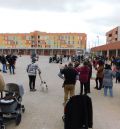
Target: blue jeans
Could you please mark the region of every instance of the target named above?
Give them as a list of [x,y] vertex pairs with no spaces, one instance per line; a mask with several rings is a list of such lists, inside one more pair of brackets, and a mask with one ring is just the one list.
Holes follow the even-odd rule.
[[14,69],[15,69],[14,65],[10,65],[9,67],[10,71],[10,74],[15,74]]
[[109,89],[110,96],[113,97],[113,92],[112,87],[108,86],[104,86],[104,96],[107,96],[107,90]]
[[6,64],[2,64],[3,68],[2,67],[3,72],[6,72]]

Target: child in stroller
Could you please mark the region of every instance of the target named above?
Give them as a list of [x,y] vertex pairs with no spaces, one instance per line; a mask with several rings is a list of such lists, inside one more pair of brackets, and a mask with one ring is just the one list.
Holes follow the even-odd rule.
[[7,89],[3,90],[4,96],[4,98],[2,94],[0,101],[0,129],[5,129],[5,125],[9,120],[14,119],[15,119],[16,125],[19,125],[21,121],[21,113],[25,111],[25,109],[24,105],[21,104],[22,100],[22,97],[24,93],[24,90],[22,85],[19,85],[15,83],[7,83],[5,87]]
[[64,110],[64,116],[62,118],[64,122],[64,129],[85,129],[92,128],[93,124],[93,115],[92,106],[92,102],[90,97],[86,95],[76,95],[72,97],[71,97],[66,104]]

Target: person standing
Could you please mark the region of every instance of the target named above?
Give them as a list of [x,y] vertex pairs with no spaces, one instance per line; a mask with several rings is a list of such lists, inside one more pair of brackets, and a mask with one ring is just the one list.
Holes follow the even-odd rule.
[[10,74],[15,74],[15,66],[16,58],[15,60],[14,56],[10,55],[8,59],[9,66]]
[[37,61],[33,59],[31,65],[30,63],[27,67],[27,71],[29,79],[29,85],[30,91],[36,91],[35,87],[35,83],[37,72],[38,71],[39,76],[41,73],[41,71],[37,64],[35,62]]
[[79,71],[77,72],[81,74],[79,74],[80,88],[80,93],[82,96],[83,92],[83,85],[84,87],[84,94],[87,94],[88,92],[88,90],[87,85],[88,87],[89,74],[90,70],[88,66],[88,62],[87,64],[86,60],[83,64],[83,66],[79,67],[75,70]]
[[118,66],[116,66],[116,72],[115,70],[116,74],[116,84],[117,82],[120,83],[120,67]]
[[7,61],[3,53],[1,57],[2,69],[3,73],[7,73],[6,68],[6,63]]
[[73,64],[71,63],[69,63],[67,68],[64,68],[63,71],[62,69],[58,75],[60,78],[64,79],[64,86],[63,84],[64,90],[64,103],[63,104],[65,105],[68,99],[68,95],[70,95],[70,97],[74,96],[75,94],[75,89],[76,77],[78,73],[77,72],[73,67]]
[[90,61],[88,59],[88,66],[90,70],[89,74],[88,83],[87,90],[88,88],[88,93],[92,92],[90,90],[90,80],[92,76],[92,65]]
[[9,59],[11,58],[11,54],[9,52],[6,56],[7,64],[6,62],[7,66],[6,64],[7,68],[5,69],[9,69]]
[[114,76],[115,76],[111,69],[111,66],[107,64],[106,63],[105,68],[103,72],[104,77],[103,78],[104,94],[104,96],[107,96],[107,90],[109,89],[110,96],[113,97],[113,87],[112,89],[113,85],[113,81],[112,81]]
[[1,73],[0,75],[0,92],[1,94],[0,98],[3,98],[3,92],[5,88],[5,82],[3,77]]
[[[95,89],[100,90],[101,90],[102,86],[103,88],[102,82],[103,84],[103,74],[104,66],[104,62],[101,60],[100,59],[98,63],[99,65],[100,66],[96,67],[97,74],[96,72],[96,78],[95,82],[96,80],[96,85]],[[98,80],[99,82],[99,87],[98,84]]]

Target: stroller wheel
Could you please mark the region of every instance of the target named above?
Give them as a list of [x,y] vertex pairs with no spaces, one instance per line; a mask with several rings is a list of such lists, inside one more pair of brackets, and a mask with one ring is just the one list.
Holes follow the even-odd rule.
[[21,121],[21,116],[22,118],[21,114],[17,114],[15,122],[16,122],[16,125],[19,125]]
[[25,108],[23,104],[21,107],[22,109],[23,114],[25,112]]

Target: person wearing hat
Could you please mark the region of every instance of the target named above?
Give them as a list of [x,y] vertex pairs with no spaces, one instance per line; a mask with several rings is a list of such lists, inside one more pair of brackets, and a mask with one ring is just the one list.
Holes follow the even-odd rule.
[[29,85],[30,91],[36,91],[35,87],[35,83],[37,72],[38,71],[39,76],[41,73],[41,71],[37,64],[35,62],[37,61],[33,59],[31,65],[30,63],[27,67],[27,71],[29,79]]
[[113,77],[115,77],[114,73],[112,72],[111,67],[110,65],[106,64],[103,72],[103,80],[104,92],[104,96],[107,96],[107,90],[109,89],[110,96],[113,97],[113,87],[112,89],[113,85]]

